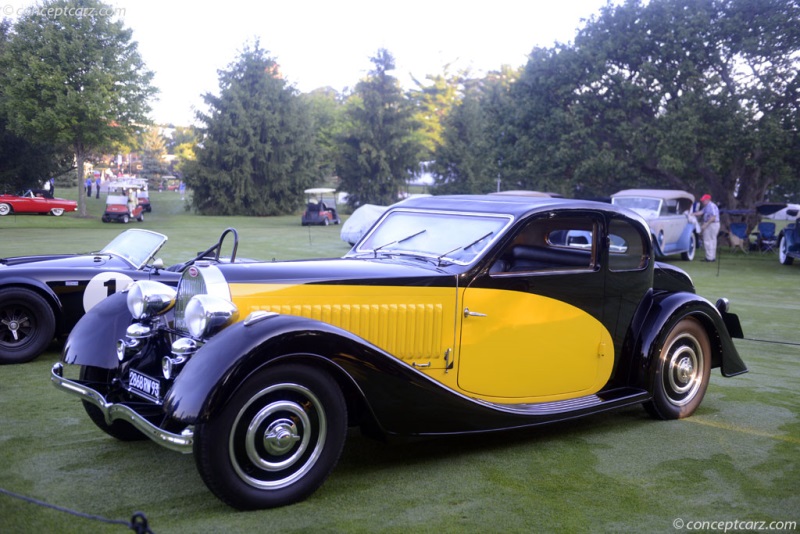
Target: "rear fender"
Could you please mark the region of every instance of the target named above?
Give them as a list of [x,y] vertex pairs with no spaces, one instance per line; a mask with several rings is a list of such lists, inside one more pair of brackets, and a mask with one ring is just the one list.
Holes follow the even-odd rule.
[[12,287],[27,289],[34,291],[44,298],[52,309],[56,320],[56,335],[59,336],[64,331],[63,307],[62,303],[54,291],[45,283],[32,277],[13,277],[3,279],[1,288]]
[[[660,356],[660,349],[673,326],[685,317],[692,317],[700,322],[708,334],[712,351],[712,368],[720,367],[723,376],[729,377],[747,372],[747,368],[738,353],[720,311],[703,298],[695,294],[682,292],[654,294],[650,305],[639,322],[638,332],[634,334],[633,359],[636,372],[635,381],[639,386],[644,386],[652,392],[652,372],[653,366]],[[736,317],[731,314],[730,320]]]

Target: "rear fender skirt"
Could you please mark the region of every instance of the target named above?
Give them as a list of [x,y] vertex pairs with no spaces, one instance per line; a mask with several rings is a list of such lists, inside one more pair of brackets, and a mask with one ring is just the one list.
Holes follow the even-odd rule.
[[651,370],[655,360],[660,356],[658,349],[666,338],[672,326],[685,317],[692,317],[701,322],[708,334],[712,349],[712,367],[720,367],[723,376],[729,377],[747,372],[747,368],[738,353],[722,317],[717,309],[706,300],[696,294],[688,293],[662,293],[653,295],[651,304],[642,320],[633,322],[639,331],[632,335],[636,341],[633,346],[633,360],[636,373],[634,381],[638,387],[646,387],[651,391],[652,381]]
[[127,328],[132,323],[132,317],[127,307],[127,292],[120,292],[103,299],[81,318],[70,333],[62,353],[62,361],[67,364],[88,365],[108,369],[116,368],[119,364],[116,354],[116,341],[125,337]]
[[557,420],[562,420],[609,409],[613,404],[596,395],[593,403],[562,404],[561,409],[535,411],[520,405],[498,405],[470,398],[454,391],[362,339],[328,324],[310,319],[285,315],[277,315],[248,327],[242,322],[232,325],[206,343],[185,366],[166,395],[164,405],[166,413],[170,418],[185,424],[195,424],[207,420],[220,410],[243,381],[258,369],[288,361],[302,361],[310,365],[326,367],[342,387],[350,404],[360,404],[384,436],[439,435],[478,432],[526,427]]

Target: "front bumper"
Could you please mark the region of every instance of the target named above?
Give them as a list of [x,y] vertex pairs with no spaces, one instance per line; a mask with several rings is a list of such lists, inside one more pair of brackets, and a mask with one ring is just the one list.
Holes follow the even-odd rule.
[[129,407],[123,404],[109,403],[101,393],[84,384],[63,377],[63,364],[59,362],[53,365],[51,372],[51,381],[56,388],[70,394],[75,395],[97,407],[103,413],[106,423],[110,424],[117,420],[125,421],[132,425],[153,441],[166,448],[186,454],[192,453],[193,443],[193,429],[189,426],[179,434],[168,432],[154,425]]

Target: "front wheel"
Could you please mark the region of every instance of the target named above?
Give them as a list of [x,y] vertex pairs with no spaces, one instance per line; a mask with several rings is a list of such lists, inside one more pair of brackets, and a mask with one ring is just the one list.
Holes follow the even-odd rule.
[[144,221],[144,211],[137,217],[137,221],[142,222]]
[[792,265],[794,258],[789,255],[788,248],[788,243],[785,235],[782,235],[780,239],[779,248],[779,252],[778,257],[781,264],[786,265]]
[[121,221],[124,225],[125,224],[129,223],[130,217],[126,214],[122,216]]
[[45,350],[54,337],[56,322],[53,310],[46,300],[36,292],[23,288],[11,287],[0,290],[0,363],[23,363],[34,359]]
[[11,212],[11,207],[9,204],[5,203],[0,203],[0,216],[4,216],[10,214]]
[[62,215],[64,215],[63,214],[65,210],[62,208],[52,208],[50,211],[50,213],[54,216],[58,217]]
[[248,379],[226,405],[206,422],[196,425],[194,449],[196,463],[202,478],[211,491],[224,502],[238,509],[258,509],[282,506],[303,500],[319,488],[338,462],[346,436],[347,422],[346,404],[337,383],[326,373],[308,366],[292,364],[263,369]]
[[690,236],[690,246],[687,251],[682,253],[681,256],[684,261],[692,261],[694,258],[697,246],[697,241],[696,236],[693,231]]
[[660,356],[654,371],[653,398],[644,405],[649,414],[658,419],[678,419],[690,416],[700,404],[708,386],[711,364],[711,349],[708,336],[702,325],[694,318],[688,317],[679,321],[669,333],[660,352]]

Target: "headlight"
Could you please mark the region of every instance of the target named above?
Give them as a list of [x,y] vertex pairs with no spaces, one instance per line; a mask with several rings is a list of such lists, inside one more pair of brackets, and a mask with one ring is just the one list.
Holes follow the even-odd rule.
[[200,338],[212,335],[226,326],[238,320],[238,310],[231,301],[205,294],[192,297],[187,304],[185,314],[185,325],[190,334],[196,338]]
[[162,283],[146,280],[135,282],[128,291],[127,304],[128,308],[132,316],[138,320],[149,318],[163,313],[167,311],[174,305],[176,297],[176,290],[173,288]]

